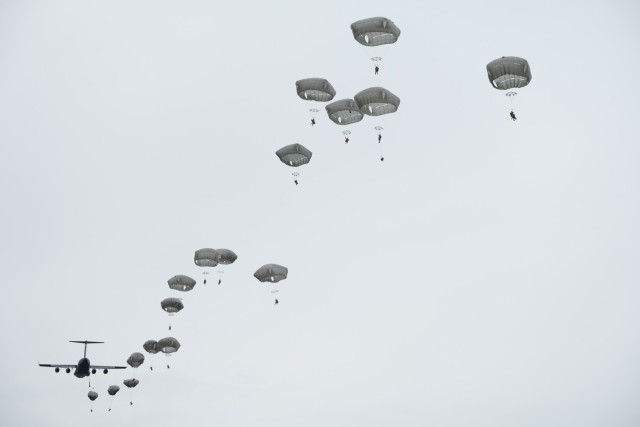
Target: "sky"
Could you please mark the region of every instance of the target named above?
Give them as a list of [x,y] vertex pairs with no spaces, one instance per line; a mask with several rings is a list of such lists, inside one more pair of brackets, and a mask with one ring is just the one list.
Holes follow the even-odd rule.
[[[4,283],[0,323],[5,348],[0,354],[0,424],[4,426],[133,425],[304,426],[535,426],[630,427],[640,425],[640,226],[639,79],[640,6],[634,1],[446,2],[397,1],[340,2],[74,1],[4,1],[0,1],[0,260]],[[303,101],[295,92],[295,81],[313,76],[329,79],[341,100],[371,86],[382,86],[402,99],[397,112],[344,127],[330,122],[321,103]],[[90,384],[101,396],[90,405],[87,380],[39,367],[38,363],[77,363],[83,347],[68,340],[106,341],[87,350],[94,364],[121,364],[147,340],[174,335],[183,346],[170,358],[151,354],[140,368],[94,375]],[[504,55],[527,58],[534,78],[513,100],[518,121],[509,120],[510,101],[488,82],[485,64]],[[402,31],[397,43],[373,48],[355,42],[349,24],[375,15],[390,18]],[[216,285],[218,268],[211,269],[207,286],[193,252],[204,247],[232,249],[239,259],[223,269],[223,285]],[[310,163],[299,168],[299,186],[274,151],[297,142],[314,152]],[[267,262],[289,267],[289,277],[278,286],[280,305],[274,307],[271,286],[257,282],[252,273]],[[199,280],[193,292],[180,293],[167,287],[167,279],[181,273]],[[182,297],[185,308],[170,320],[159,304],[164,297]],[[131,393],[121,382],[134,376],[141,382]],[[380,75],[373,75],[372,56],[382,56]],[[113,383],[123,389],[111,400],[105,390]],[[309,124],[309,108],[319,108],[316,127]],[[381,145],[373,126],[384,127]],[[345,128],[351,131],[349,145],[342,139]]]

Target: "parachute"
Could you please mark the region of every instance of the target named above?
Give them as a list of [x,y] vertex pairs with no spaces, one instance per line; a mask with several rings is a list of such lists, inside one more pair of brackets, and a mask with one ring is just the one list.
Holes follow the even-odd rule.
[[364,90],[355,95],[354,99],[360,110],[363,114],[374,116],[378,116],[395,112],[398,108],[401,100],[395,95],[389,91],[381,87],[373,87]]
[[374,17],[372,18],[364,19],[351,24],[351,30],[356,41],[365,46],[377,46],[387,44],[395,43],[400,35],[401,31],[391,20],[383,17]]
[[[232,251],[228,249],[216,249],[216,252],[220,255],[218,260],[219,264],[224,265],[228,265],[233,263],[237,259],[237,255]],[[222,270],[218,270],[218,285],[222,284],[222,274],[225,272]]]
[[[115,396],[120,389],[120,387],[116,385],[112,385],[110,386],[109,386],[107,391],[110,396],[114,396]],[[111,397],[109,400],[109,411],[111,411],[112,402],[113,398]]]
[[93,401],[95,401],[98,397],[98,393],[92,390],[91,389],[88,393],[88,397],[92,403],[91,402],[90,412],[93,412]]
[[[161,308],[171,316],[185,308],[180,298],[167,298],[161,301]],[[171,325],[169,325],[169,330],[171,330]]]
[[287,278],[288,273],[288,269],[283,266],[275,264],[266,264],[261,267],[254,273],[254,277],[255,277],[261,282],[265,282],[276,283]]
[[[180,347],[178,340],[172,337],[166,337],[158,341],[157,346],[161,352],[165,353],[167,357],[170,357],[172,353],[177,352]],[[167,364],[167,368],[170,368],[169,364]]]
[[486,65],[489,80],[493,87],[500,90],[504,90],[521,88],[528,85],[532,78],[531,70],[527,60],[517,57],[510,56],[500,58],[492,61]]
[[133,388],[134,388],[139,384],[139,380],[133,378],[131,379],[126,379],[122,382],[126,387],[130,389],[130,405],[133,405]]
[[144,363],[145,358],[143,354],[138,352],[133,352],[127,360],[127,364],[128,364],[133,368],[137,368]]
[[[157,345],[157,341],[153,340],[147,340],[143,345],[143,349],[150,354],[156,354],[160,351]],[[150,363],[150,370],[153,370],[153,367]]]
[[[276,153],[280,160],[284,163],[291,167],[298,167],[305,164],[309,163],[310,159],[313,153],[305,147],[300,144],[292,144],[279,149]],[[298,185],[297,175],[294,175],[295,179],[294,180],[295,184]]]
[[360,110],[360,108],[353,99],[343,99],[331,103],[326,106],[325,109],[331,121],[339,125],[347,125],[359,122],[364,117]]
[[[214,267],[218,265],[219,261],[220,255],[215,249],[209,248],[204,248],[196,251],[194,255],[194,261],[197,266],[204,267]],[[210,273],[204,269],[203,274],[204,276]],[[203,281],[203,284],[206,284],[206,277]]]
[[182,291],[184,292],[192,290],[196,284],[195,280],[187,276],[183,275],[177,275],[168,280],[168,284],[171,289]]
[[336,92],[332,85],[326,79],[320,78],[309,78],[305,79],[299,80],[296,83],[296,91],[299,97],[304,100],[323,102],[327,102],[333,99],[336,94]]
[[[527,60],[517,57],[510,56],[501,58],[491,61],[486,67],[489,80],[493,87],[499,90],[505,90],[522,88],[528,85],[532,78],[531,70]],[[514,122],[516,118],[513,107],[513,99],[517,92],[509,90],[506,94],[510,101],[511,107],[510,117]]]

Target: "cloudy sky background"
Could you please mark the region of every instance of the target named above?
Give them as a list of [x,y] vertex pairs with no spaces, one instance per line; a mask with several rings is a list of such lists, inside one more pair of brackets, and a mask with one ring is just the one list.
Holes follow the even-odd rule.
[[[129,1],[90,2],[0,1],[0,261],[5,282],[0,320],[4,346],[0,356],[0,424],[9,426],[140,425],[300,426],[637,426],[640,422],[640,287],[640,178],[638,50],[640,6],[633,1],[451,2],[281,2]],[[399,112],[340,128],[328,120],[323,104],[303,101],[295,95],[295,81],[307,77],[327,77],[342,100],[370,86],[382,86],[401,97]],[[36,366],[40,363],[77,363],[83,347],[67,340],[106,340],[87,350],[93,364],[122,364],[145,340],[174,335],[183,344],[167,371],[165,355],[152,355],[134,375],[141,381],[132,396],[121,383],[133,370],[96,375],[91,383],[100,394],[90,414],[87,381]],[[508,120],[509,100],[487,82],[485,64],[505,54],[528,59],[534,79],[514,100],[518,122]],[[367,49],[352,38],[350,23],[373,16],[388,16],[403,30],[396,44]],[[224,268],[224,285],[203,284],[192,253],[201,247],[228,248],[239,254],[236,263]],[[296,141],[314,151],[311,163],[298,169],[301,184],[296,188],[288,169],[273,152]],[[251,275],[266,262],[287,265],[290,277],[279,288],[280,305],[274,308],[270,289]],[[184,297],[185,309],[174,318],[171,334],[159,301],[170,296]],[[165,281],[176,274],[188,274],[200,282],[191,293],[171,291]],[[380,75],[374,76],[370,56],[382,56]],[[316,127],[310,128],[308,108],[320,108]],[[109,410],[108,385],[122,386]],[[384,126],[383,143],[377,145],[375,125]],[[353,132],[348,146],[342,140],[345,127]]]

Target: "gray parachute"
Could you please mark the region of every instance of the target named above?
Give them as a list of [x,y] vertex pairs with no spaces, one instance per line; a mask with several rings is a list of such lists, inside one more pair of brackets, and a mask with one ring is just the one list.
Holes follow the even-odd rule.
[[312,152],[305,147],[300,144],[295,143],[284,147],[275,152],[276,154],[282,162],[292,167],[298,167],[305,164],[309,163],[312,155]]
[[133,378],[131,379],[127,379],[123,381],[123,383],[126,387],[130,388],[134,388],[139,384],[139,380]]
[[336,94],[336,92],[332,85],[326,79],[320,78],[308,78],[306,79],[298,80],[296,83],[296,90],[299,97],[304,100],[327,102],[333,99]]
[[170,314],[173,314],[178,312],[184,308],[184,306],[181,300],[177,298],[167,298],[161,301],[161,306],[164,311]]
[[195,264],[201,267],[214,267],[218,265],[219,261],[220,255],[215,249],[209,248],[203,248],[195,252],[194,259]]
[[151,354],[155,354],[159,352],[160,351],[158,347],[157,346],[157,341],[153,340],[147,340],[143,345],[143,349],[149,353]]
[[170,337],[166,337],[158,341],[157,345],[160,351],[166,354],[170,354],[176,352],[180,348],[180,344],[176,338]]
[[98,397],[98,393],[92,390],[88,392],[88,398],[92,401],[96,400]]
[[108,387],[108,391],[107,389],[109,395],[114,396],[120,389],[120,387],[116,385],[112,385]]
[[504,90],[520,88],[528,85],[532,78],[531,70],[526,59],[511,56],[507,56],[492,61],[486,65],[489,80],[493,87],[500,90]]
[[193,289],[196,284],[195,280],[187,276],[183,275],[177,275],[168,280],[168,284],[171,289],[182,291],[189,291]]
[[227,265],[232,264],[237,259],[237,255],[232,251],[228,249],[216,249],[216,251],[219,255],[219,257],[218,261],[220,264]]
[[136,368],[143,364],[145,359],[144,355],[143,354],[138,352],[133,352],[127,360],[127,364],[129,364],[132,368]]
[[361,112],[359,107],[353,99],[342,99],[328,104],[325,108],[330,119],[335,123],[339,125],[347,125],[356,123],[362,120],[364,116]]
[[356,41],[365,46],[377,46],[387,44],[395,43],[400,35],[401,31],[392,21],[387,18],[381,17],[374,17],[372,18],[364,19],[351,24],[351,30]]
[[395,95],[389,91],[381,87],[373,87],[364,90],[355,95],[354,99],[358,106],[360,111],[364,114],[374,116],[378,116],[396,112],[400,103],[400,99]]
[[283,266],[275,264],[266,264],[258,269],[253,275],[261,282],[265,282],[276,283],[287,278],[288,273],[288,269]]

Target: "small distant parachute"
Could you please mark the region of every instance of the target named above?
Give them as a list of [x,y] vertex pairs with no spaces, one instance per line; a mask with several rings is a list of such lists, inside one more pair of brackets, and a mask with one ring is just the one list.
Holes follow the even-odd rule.
[[[284,147],[275,152],[276,154],[282,162],[291,167],[298,167],[303,165],[309,163],[312,155],[312,152],[305,147],[300,144],[295,143]],[[298,185],[298,181],[297,176],[294,180],[295,184]]]
[[288,274],[288,268],[277,264],[265,264],[256,271],[253,275],[261,282],[265,282],[276,283],[287,278]]
[[299,80],[296,83],[296,92],[301,99],[310,101],[327,102],[333,99],[336,94],[336,92],[332,85],[325,78],[309,78],[305,79]]
[[[522,88],[528,85],[532,78],[531,70],[527,60],[519,57],[509,56],[499,58],[490,62],[486,67],[489,80],[493,87],[499,90],[508,90]],[[509,97],[511,108],[510,116],[513,121],[517,120],[513,107],[513,98],[518,93],[514,91],[510,91],[505,94]]]
[[325,108],[330,119],[330,120],[339,125],[347,125],[359,122],[364,117],[360,110],[360,108],[353,99],[342,99],[328,104]]
[[[98,397],[98,393],[93,390],[90,390],[88,393],[88,398],[89,398],[91,402],[95,401]],[[93,404],[92,402],[90,409],[90,412],[93,412]]]
[[168,284],[170,288],[176,290],[185,292],[193,289],[196,284],[195,280],[185,275],[177,275],[168,280]]
[[372,18],[364,19],[351,24],[351,30],[356,41],[365,46],[377,46],[387,44],[395,43],[399,37],[401,33],[400,29],[390,20],[384,17],[374,17]]
[[[185,308],[180,298],[167,298],[161,301],[161,308],[171,316]],[[171,325],[169,325],[169,330],[171,330]]]
[[[147,340],[143,345],[143,349],[150,354],[156,354],[161,351],[160,350],[157,345],[157,341],[153,340]],[[153,367],[150,361],[150,370],[153,370]]]
[[[202,267],[214,267],[218,265],[220,257],[220,255],[215,249],[209,248],[203,248],[196,251],[194,255],[194,261],[197,266]],[[203,270],[203,275],[209,274],[208,270]],[[206,277],[202,283],[206,284]]]
[[216,251],[219,255],[219,257],[218,261],[220,264],[227,265],[231,264],[236,261],[238,257],[234,252],[228,249],[216,249]]
[[[116,385],[113,385],[109,386],[107,391],[110,396],[115,396],[120,389],[120,387]],[[111,397],[109,400],[109,411],[111,411],[112,399]]]
[[132,389],[136,387],[139,383],[139,380],[138,380],[134,378],[130,379],[126,379],[122,382],[126,387],[130,389],[130,405],[133,405],[133,391]]
[[489,80],[493,87],[500,90],[505,90],[521,88],[527,86],[530,82],[532,78],[531,70],[527,60],[519,57],[509,56],[499,58],[488,63],[486,67]]
[[133,352],[127,360],[127,364],[128,364],[133,368],[137,368],[143,364],[145,359],[144,355],[143,354],[138,352]]
[[[181,345],[178,340],[172,337],[167,337],[157,341],[157,346],[161,352],[165,353],[168,358],[172,353],[177,352]],[[167,364],[167,368],[170,368],[169,364]]]
[[363,114],[374,116],[378,116],[396,112],[400,103],[400,99],[388,90],[381,87],[373,87],[364,90],[355,95],[354,99],[360,110]]

